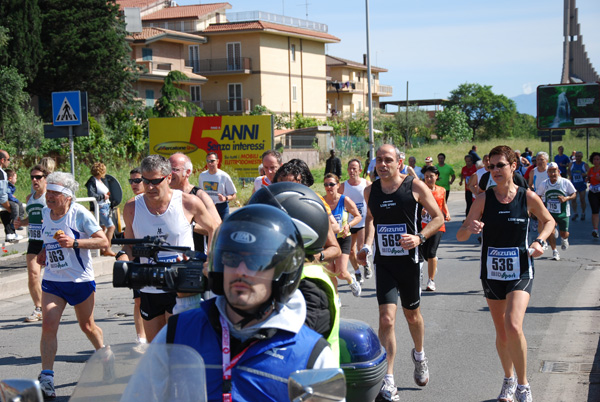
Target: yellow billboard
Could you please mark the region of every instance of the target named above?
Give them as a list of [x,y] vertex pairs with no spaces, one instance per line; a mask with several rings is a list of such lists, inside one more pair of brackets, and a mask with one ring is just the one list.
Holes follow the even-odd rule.
[[257,169],[261,162],[261,156],[263,152],[273,148],[273,124],[271,115],[260,116],[217,116],[197,117],[149,118],[149,129],[150,153],[163,155],[167,158],[174,153],[179,152],[186,154],[191,160],[195,167],[200,167],[201,171],[206,169],[206,157],[208,153],[214,152],[218,155],[220,168],[225,166],[233,169],[237,174],[239,178],[254,178],[259,175]]

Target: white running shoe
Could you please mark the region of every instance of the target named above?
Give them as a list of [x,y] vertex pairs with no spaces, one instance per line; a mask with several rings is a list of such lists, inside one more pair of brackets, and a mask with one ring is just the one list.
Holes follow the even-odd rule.
[[381,388],[378,395],[375,400],[377,402],[382,402],[389,401],[396,402],[400,400],[400,398],[397,391],[397,387],[393,384],[388,383],[384,380]]
[[514,401],[517,402],[533,402],[531,390],[529,386],[525,388],[521,390],[518,386],[515,393],[515,397]]
[[45,375],[40,374],[38,378],[43,396],[44,400],[48,399],[52,399],[56,398],[56,394],[53,380],[53,376]]
[[569,246],[569,242],[568,238],[562,238],[561,247],[562,250],[566,250]]
[[11,233],[6,235],[6,241],[9,242],[18,242],[18,241],[23,239],[23,236],[15,233]]
[[436,286],[434,281],[430,279],[428,279],[426,290],[427,291],[434,291],[436,290]]
[[560,260],[560,256],[558,250],[553,250],[552,255],[552,259],[556,261],[559,261]]
[[27,322],[34,322],[41,321],[42,319],[42,312],[40,307],[35,307],[31,315],[25,318],[24,321]]
[[514,376],[510,378],[504,378],[502,388],[500,393],[497,399],[498,402],[513,402],[514,395],[517,387],[517,380]]
[[353,296],[358,297],[360,296],[361,292],[361,287],[358,281],[357,280],[353,280],[353,281],[350,285],[350,286]]
[[415,350],[414,347],[411,351],[411,357],[415,367],[413,376],[416,384],[422,387],[426,386],[429,380],[428,361],[427,357],[421,361],[416,360],[414,356]]

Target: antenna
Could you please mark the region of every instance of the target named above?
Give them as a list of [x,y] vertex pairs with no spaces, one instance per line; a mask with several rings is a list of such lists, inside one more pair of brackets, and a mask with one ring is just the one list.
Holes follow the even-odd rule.
[[[304,3],[305,8],[306,12],[305,10],[306,19],[308,20],[308,7],[310,3],[309,4],[308,0],[305,0],[305,5]],[[299,6],[302,6],[302,4],[299,4]]]

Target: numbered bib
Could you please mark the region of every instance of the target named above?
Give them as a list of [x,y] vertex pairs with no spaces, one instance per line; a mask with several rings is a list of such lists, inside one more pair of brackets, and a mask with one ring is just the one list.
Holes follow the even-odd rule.
[[173,263],[177,262],[178,255],[176,254],[163,254],[163,252],[160,252],[158,256],[158,261],[160,262]]
[[381,256],[404,256],[408,255],[408,250],[402,249],[401,244],[402,235],[407,233],[406,224],[381,224],[377,226],[378,249]]
[[561,212],[561,204],[560,200],[556,199],[548,199],[547,202],[547,207],[548,211],[552,214],[560,214]]
[[573,182],[576,183],[583,182],[583,179],[582,174],[578,173],[573,173]]
[[431,222],[432,218],[430,214],[425,210],[422,210],[426,213],[423,215],[422,216],[422,223],[427,224]]
[[30,223],[28,226],[28,234],[29,240],[41,240],[42,230],[42,224],[34,224]]
[[596,184],[598,185],[591,185],[589,188],[590,191],[594,193],[596,193],[600,192],[600,184]]
[[520,266],[519,251],[518,247],[500,248],[489,247],[487,254],[487,279],[505,281],[510,281],[519,279],[520,273]]
[[46,254],[46,268],[54,270],[60,270],[72,266],[70,259],[70,254],[66,252],[66,250],[62,249],[58,242],[54,242],[49,244],[45,244]]

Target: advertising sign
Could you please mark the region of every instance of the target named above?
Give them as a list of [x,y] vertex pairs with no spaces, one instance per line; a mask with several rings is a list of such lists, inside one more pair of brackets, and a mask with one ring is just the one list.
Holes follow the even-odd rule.
[[167,158],[174,153],[179,152],[186,154],[191,160],[195,167],[206,170],[206,157],[208,153],[214,152],[218,155],[220,168],[227,167],[232,168],[237,174],[239,178],[254,178],[258,176],[258,166],[262,163],[261,156],[263,152],[273,148],[273,124],[271,115],[261,116],[217,116],[197,117],[149,118],[150,153],[163,155]]
[[584,83],[582,84],[554,85],[538,86],[537,91],[537,116],[538,128],[544,129],[596,127],[600,126],[600,84],[596,83]]

